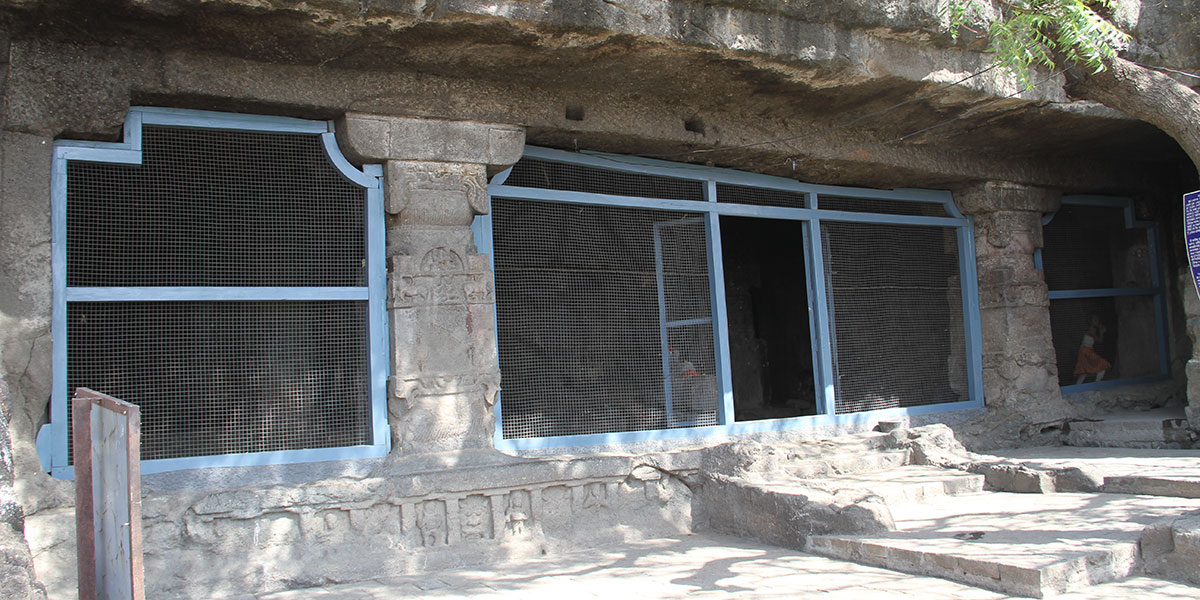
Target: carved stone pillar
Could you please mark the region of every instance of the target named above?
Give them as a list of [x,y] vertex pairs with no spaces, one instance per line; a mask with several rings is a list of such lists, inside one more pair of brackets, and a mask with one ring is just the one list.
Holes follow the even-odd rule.
[[476,215],[488,212],[487,176],[517,162],[524,148],[524,131],[514,126],[470,122],[347,114],[337,126],[341,148],[354,160],[385,163],[391,364],[388,406],[394,448],[407,453],[491,447],[494,424],[492,409],[499,388],[492,280],[488,256],[476,254],[470,225]]
[[1061,395],[1050,325],[1048,290],[1041,271],[1035,268],[1034,251],[1043,245],[1041,221],[1043,214],[1059,209],[1061,195],[1057,192],[1005,182],[987,182],[955,193],[955,199],[962,212],[974,218],[983,351],[983,386],[989,416],[976,433],[984,444],[1014,440],[1012,436],[1028,432],[1026,425],[1051,422],[1069,416],[1070,408]]

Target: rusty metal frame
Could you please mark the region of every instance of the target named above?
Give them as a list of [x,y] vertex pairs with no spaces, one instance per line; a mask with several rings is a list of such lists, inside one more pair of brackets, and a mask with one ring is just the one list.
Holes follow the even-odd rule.
[[144,574],[142,550],[140,442],[140,411],[137,406],[86,388],[78,388],[72,401],[73,437],[76,497],[76,512],[79,600],[97,600],[96,523],[93,479],[92,430],[91,419],[93,410],[97,408],[120,414],[126,418],[126,456],[129,485],[127,495],[130,516],[129,529],[131,600],[144,600]]

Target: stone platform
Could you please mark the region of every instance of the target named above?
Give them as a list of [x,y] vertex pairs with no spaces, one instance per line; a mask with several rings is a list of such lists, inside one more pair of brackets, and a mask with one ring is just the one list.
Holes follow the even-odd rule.
[[[552,600],[567,598],[740,599],[889,600],[995,600],[1010,596],[938,578],[915,576],[715,534],[699,535],[611,546],[549,558],[516,562],[483,569],[447,569],[417,576],[369,580],[352,584],[338,584],[266,594],[233,596],[226,600],[388,600],[402,598]],[[1098,585],[1083,592],[1058,596],[1064,600],[1152,600],[1197,597],[1197,587],[1137,576],[1123,581]]]

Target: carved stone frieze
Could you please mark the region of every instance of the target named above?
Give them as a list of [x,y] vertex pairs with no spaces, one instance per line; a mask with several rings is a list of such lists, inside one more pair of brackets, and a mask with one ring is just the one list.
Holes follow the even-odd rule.
[[400,399],[417,399],[441,396],[474,395],[482,395],[487,406],[493,405],[500,388],[500,375],[498,371],[491,372],[476,372],[452,374],[424,374],[399,380],[393,383],[392,397]]
[[435,247],[420,257],[402,255],[392,256],[391,292],[389,302],[389,308],[408,308],[412,307],[494,303],[493,283],[486,256],[469,254],[465,261],[455,250],[444,247]]

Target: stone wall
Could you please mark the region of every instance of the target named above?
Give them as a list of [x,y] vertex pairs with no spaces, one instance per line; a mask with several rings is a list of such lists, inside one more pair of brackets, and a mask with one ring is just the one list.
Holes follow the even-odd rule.
[[13,472],[12,451],[9,441],[9,393],[7,383],[0,377],[0,560],[0,597],[12,600],[42,600],[46,598],[44,586],[38,581],[35,572],[33,558],[25,538],[25,521],[23,508],[13,492]]
[[[492,453],[454,453],[385,461],[369,473],[304,480],[280,475],[289,468],[260,469],[238,484],[229,483],[237,469],[214,470],[202,478],[173,475],[146,476],[143,506],[147,598],[206,598],[419,572],[428,569],[518,560],[592,545],[689,533],[692,529],[692,491],[685,482],[698,466],[697,455],[686,453],[632,457],[521,460]],[[34,550],[51,569],[44,575],[52,598],[71,598],[74,593],[74,573],[61,565],[74,566],[73,510],[49,509],[32,518]],[[272,474],[287,479],[286,483],[271,482]]]

